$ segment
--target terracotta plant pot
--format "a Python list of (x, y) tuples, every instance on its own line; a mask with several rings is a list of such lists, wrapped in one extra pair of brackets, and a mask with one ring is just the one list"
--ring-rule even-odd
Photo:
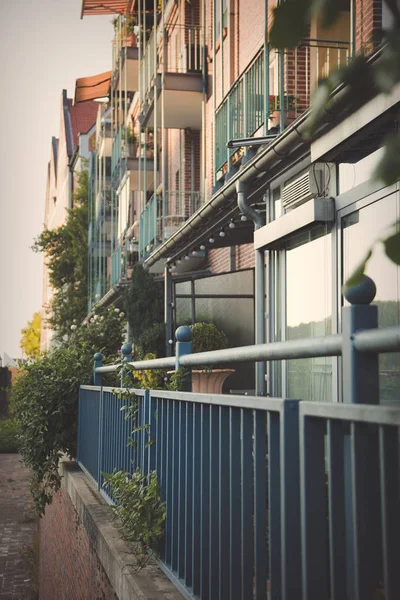
[(235, 372), (235, 369), (214, 369), (212, 370), (192, 370), (192, 392), (198, 393), (221, 394), (223, 384), (229, 375)]

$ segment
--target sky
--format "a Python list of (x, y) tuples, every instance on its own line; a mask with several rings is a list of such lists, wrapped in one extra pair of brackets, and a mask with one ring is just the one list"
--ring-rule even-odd
[(81, 0), (41, 0), (37, 3), (30, 0), (0, 0), (0, 235), (0, 357), (4, 352), (13, 357), (21, 357), (20, 342), (21, 330), (41, 307), (43, 255), (34, 254), (31, 248), (34, 238), (43, 230), (47, 166), (50, 156), (51, 137), (59, 135), (60, 106), (62, 90), (67, 89), (69, 98), (73, 98), (76, 78), (111, 70), (111, 41), (113, 33), (110, 16), (96, 16), (80, 18)]

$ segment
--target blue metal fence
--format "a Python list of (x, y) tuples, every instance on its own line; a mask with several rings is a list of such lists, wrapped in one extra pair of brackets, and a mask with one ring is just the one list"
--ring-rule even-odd
[[(400, 510), (399, 445), (400, 408), (378, 406), (378, 352), (396, 352), (400, 347), (400, 327), (377, 329), (377, 308), (364, 303), (373, 301), (369, 282), (363, 294), (352, 298), (360, 303), (342, 309), (343, 333), (326, 337), (192, 354), (187, 329), (179, 333), (176, 357), (131, 363), (136, 369), (192, 366), (244, 360), (272, 360), (326, 355), (343, 357), (343, 403), (309, 402), (275, 398), (135, 390), (137, 409), (135, 423), (124, 418), (122, 391), (98, 386), (80, 388), (78, 462), (102, 487), (102, 471), (140, 468), (144, 474), (156, 469), (166, 510), (165, 539), (160, 565), (186, 598), (281, 600), (398, 600), (400, 596)], [(101, 367), (100, 355), (95, 355), (95, 376), (115, 370), (115, 366)], [(132, 349), (127, 344), (123, 349), (128, 361)], [(133, 446), (125, 445), (133, 428)]]
[(121, 409), (127, 401), (111, 388), (82, 387), (80, 399), (80, 439), (78, 461), (102, 487), (102, 472), (124, 469), (131, 472), (138, 466), (145, 475), (156, 469), (163, 499), (166, 503), (165, 544), (160, 564), (185, 596), (190, 598), (323, 599), (365, 600), (384, 589), (388, 600), (400, 598), (400, 578), (396, 560), (400, 552), (399, 505), (399, 445), (400, 411), (394, 408), (303, 402), (280, 399), (138, 390), (136, 430), (132, 445), (127, 445), (133, 425)]

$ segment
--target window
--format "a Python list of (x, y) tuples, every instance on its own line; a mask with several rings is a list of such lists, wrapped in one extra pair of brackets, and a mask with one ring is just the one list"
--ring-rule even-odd
[(222, 29), (227, 26), (228, 19), (227, 0), (215, 0), (215, 34), (217, 41), (221, 35), (221, 4), (222, 6)]
[[(394, 193), (369, 205), (346, 214), (341, 220), (342, 234), (342, 244), (343, 282), (348, 278), (364, 257), (371, 244), (385, 236), (399, 218), (399, 201), (396, 193)], [(378, 242), (374, 247), (373, 254), (367, 266), (366, 274), (374, 280), (377, 290), (374, 304), (378, 306), (378, 321), (379, 327), (386, 327), (400, 324), (400, 268), (387, 258), (382, 244)], [(380, 354), (379, 362), (380, 390), (380, 404), (400, 404), (400, 353)]]
[[(286, 340), (330, 335), (332, 331), (332, 238), (331, 234), (326, 232), (325, 227), (320, 230), (310, 231), (295, 236), (286, 250)], [(290, 360), (286, 362), (287, 391), (285, 396), (307, 400), (332, 402), (332, 357), (319, 357), (317, 358)]]

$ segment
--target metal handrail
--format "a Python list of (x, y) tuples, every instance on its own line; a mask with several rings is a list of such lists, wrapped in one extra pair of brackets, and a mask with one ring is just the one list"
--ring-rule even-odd
[[(187, 354), (180, 357), (180, 365), (189, 367), (213, 365), (223, 363), (250, 362), (336, 356), (342, 356), (343, 334), (334, 334), (333, 335), (256, 345), (238, 347), (192, 354)], [(381, 329), (374, 329), (355, 333), (353, 337), (353, 344), (355, 349), (360, 352), (379, 352), (384, 353), (400, 350), (400, 325)], [(134, 361), (127, 363), (136, 370), (147, 369), (175, 368), (176, 360), (174, 356), (144, 361)], [(95, 373), (109, 373), (117, 370), (121, 363), (95, 368)]]

